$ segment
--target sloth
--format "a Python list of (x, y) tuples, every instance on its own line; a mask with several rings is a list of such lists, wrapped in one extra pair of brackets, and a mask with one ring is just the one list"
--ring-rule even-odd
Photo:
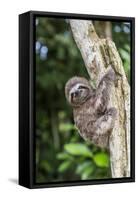
[(114, 127), (115, 121), (117, 115), (117, 111), (115, 107), (110, 107), (109, 103), (110, 101), (111, 91), (112, 87), (115, 82), (116, 79), (114, 70), (110, 67), (104, 75), (99, 82), (99, 83), (96, 89), (93, 88), (88, 80), (82, 77), (78, 77), (76, 76), (68, 80), (68, 81), (65, 86), (65, 95), (67, 100), (72, 107), (73, 108), (73, 112), (74, 120), (75, 124), (78, 129), (80, 136), (84, 139), (102, 148), (108, 148), (109, 146), (109, 139), (111, 132)]

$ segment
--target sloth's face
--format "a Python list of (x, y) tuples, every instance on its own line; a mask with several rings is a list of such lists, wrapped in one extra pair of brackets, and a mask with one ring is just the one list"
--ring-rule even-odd
[(69, 95), (69, 100), (71, 104), (75, 104), (78, 105), (84, 103), (87, 98), (88, 98), (89, 94), (89, 89), (86, 85), (82, 84), (78, 84), (80, 83), (77, 84), (70, 90)]

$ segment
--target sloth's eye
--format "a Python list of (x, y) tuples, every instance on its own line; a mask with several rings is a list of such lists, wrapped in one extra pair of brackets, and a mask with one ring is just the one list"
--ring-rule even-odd
[(86, 87), (85, 86), (81, 86), (81, 84), (78, 89), (86, 89)]

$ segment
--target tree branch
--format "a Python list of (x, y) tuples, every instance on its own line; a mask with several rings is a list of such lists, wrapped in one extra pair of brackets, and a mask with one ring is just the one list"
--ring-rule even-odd
[(130, 177), (130, 89), (124, 70), (121, 59), (116, 48), (114, 43), (108, 39), (100, 39), (97, 35), (95, 31), (94, 27), (91, 21), (87, 20), (70, 20), (70, 23), (74, 38), (83, 58), (86, 68), (92, 81), (94, 81), (97, 85), (103, 74), (108, 66), (111, 65), (117, 73), (121, 75), (116, 87), (113, 87), (111, 96), (110, 105), (116, 107), (118, 111), (118, 118), (116, 119), (115, 126), (113, 130), (109, 141), (110, 155), (111, 169), (113, 178), (126, 177)]

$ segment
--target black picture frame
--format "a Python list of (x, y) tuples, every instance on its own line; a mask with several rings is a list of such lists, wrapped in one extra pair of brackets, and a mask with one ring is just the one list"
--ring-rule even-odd
[[(41, 12), (40, 12), (38, 11), (30, 11), (19, 15), (19, 184), (28, 188), (40, 188), (51, 187), (85, 185), (117, 183), (134, 182), (135, 180), (135, 18), (131, 17), (110, 16), (78, 14), (68, 13)], [(59, 18), (87, 19), (103, 20), (118, 21), (127, 21), (131, 23), (131, 82), (130, 80), (131, 88), (131, 177), (125, 178), (117, 178), (98, 180), (77, 181), (69, 182), (61, 182), (38, 184), (35, 183), (35, 121), (35, 79), (36, 77), (35, 70), (35, 19), (36, 16), (41, 16)]]

